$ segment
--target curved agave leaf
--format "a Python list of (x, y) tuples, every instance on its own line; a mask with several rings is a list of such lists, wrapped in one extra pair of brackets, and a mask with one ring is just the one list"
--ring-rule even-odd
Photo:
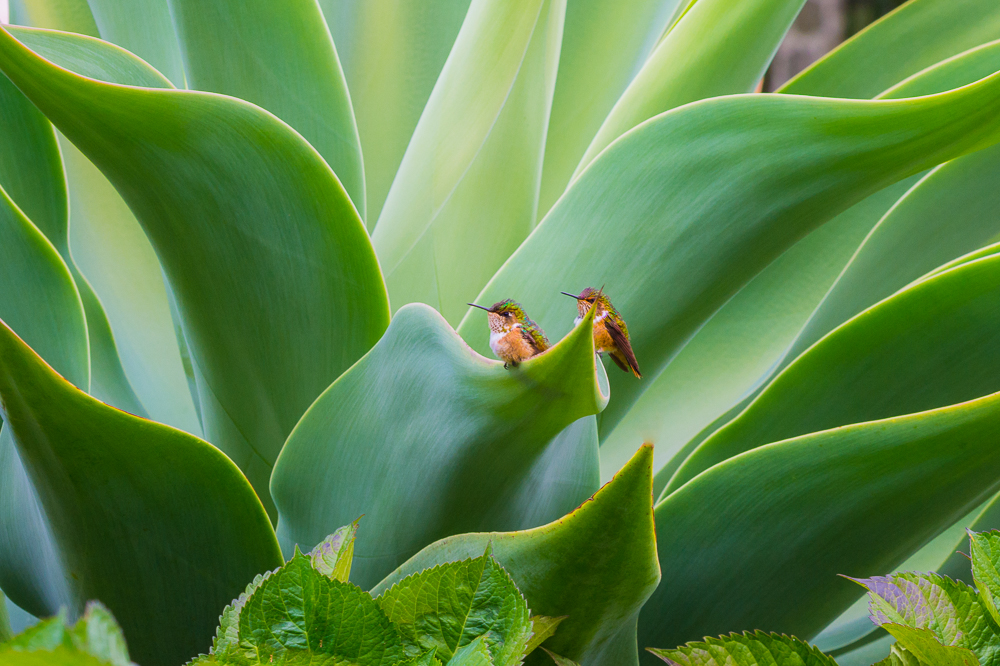
[[(366, 538), (356, 543), (352, 579), (368, 588), (430, 541), (461, 532), (488, 529), (520, 529), (553, 520), (567, 512), (594, 491), (598, 477), (592, 448), (570, 441), (567, 447), (552, 439), (572, 422), (602, 409), (608, 400), (599, 383), (590, 329), (584, 324), (544, 354), (510, 370), (472, 353), (436, 311), (419, 303), (399, 310), (382, 340), (363, 359), (339, 378), (308, 410), (287, 441), (274, 470), (270, 488), (280, 513), (278, 531), (284, 550), (291, 553), (295, 544), (309, 549), (338, 527), (364, 514)], [(550, 475), (556, 469), (567, 476), (540, 484), (537, 475)]]
[(636, 449), (636, 442), (654, 442), (654, 495), (658, 495), (681, 462), (700, 441), (698, 437), (715, 419), (741, 401), (768, 377), (775, 363), (780, 360), (815, 307), (873, 225), (917, 179), (915, 175), (870, 196), (814, 231), (769, 265), (717, 312), (679, 352), (601, 445), (602, 479), (610, 475)]
[(656, 505), (657, 542), (661, 569), (670, 574), (644, 608), (640, 621), (640, 644), (675, 645), (707, 633), (757, 628), (811, 638), (858, 596), (857, 588), (836, 574), (872, 575), (890, 571), (921, 545), (999, 489), (1000, 451), (995, 438), (1000, 419), (1000, 393), (984, 398), (931, 411), (820, 432), (761, 447), (709, 469)]
[(226, 94), (251, 102), (273, 113), (299, 132), (323, 157), (336, 174), (364, 220), (365, 214), (365, 187), (362, 154), (350, 98), (334, 45), (316, 0), (246, 0), (236, 3), (225, 0), (168, 0), (183, 54), (189, 88)]
[(911, 0), (845, 42), (782, 87), (781, 92), (803, 95), (858, 98), (871, 98), (909, 76), (961, 52), (1000, 38), (1000, 6), (991, 0)]
[[(875, 194), (811, 234), (765, 270), (714, 317), (679, 354), (629, 414), (604, 446), (606, 457), (619, 459), (637, 437), (660, 444), (667, 438), (663, 453), (678, 451), (677, 458), (659, 470), (655, 487), (660, 491), (686, 456), (714, 431), (713, 418), (723, 425), (741, 412), (772, 377), (829, 330), (943, 262), (985, 242), (1000, 229), (983, 221), (996, 204), (992, 183), (999, 151), (994, 146), (943, 165), (908, 192), (915, 176)], [(921, 72), (882, 96), (894, 98), (936, 93), (963, 86), (1000, 69), (1000, 50), (988, 44)], [(697, 373), (695, 369), (714, 365), (725, 365), (716, 378), (710, 373)], [(862, 244), (858, 234), (867, 228), (875, 227)], [(688, 441), (679, 451), (675, 438)], [(733, 368), (745, 370), (745, 378), (733, 373)], [(850, 260), (842, 252), (851, 252), (857, 248)], [(702, 391), (691, 390), (703, 384)]]
[(453, 326), (467, 310), (466, 305), (527, 236), (535, 221), (545, 136), (554, 87), (566, 0), (474, 0), (453, 48), (417, 126), (372, 236), (395, 309), (411, 301), (433, 304)]
[[(14, 326), (71, 381), (85, 388), (89, 386), (90, 372), (85, 317), (80, 297), (67, 267), (53, 246), (0, 188), (0, 285), (0, 318)], [(55, 610), (69, 598), (46, 522), (12, 439), (9, 426), (5, 424), (0, 431), (0, 585), (15, 603), (38, 615)]]
[(87, 281), (79, 272), (70, 251), (68, 234), (67, 195), (62, 162), (51, 125), (5, 76), (0, 82), (0, 133), (5, 137), (0, 152), (0, 187), (7, 188), (10, 197), (52, 242), (66, 263), (79, 290), (87, 318), (92, 369), (90, 383), (81, 386), (97, 397), (118, 407), (140, 415), (147, 415), (123, 371), (115, 340), (102, 305)]
[[(121, 621), (133, 656), (143, 664), (178, 664), (209, 646), (221, 608), (236, 596), (254, 575), (281, 564), (280, 551), (262, 505), (237, 467), (214, 447), (186, 433), (115, 410), (79, 391), (56, 373), (5, 325), (0, 324), (0, 394), (3, 415), (50, 525), (76, 614), (82, 611), (86, 599), (99, 598)], [(58, 608), (46, 608), (46, 614), (54, 614)]]
[(144, 227), (173, 287), (196, 368), (206, 435), (239, 463), (267, 505), (270, 468), (286, 436), (313, 398), (375, 343), (388, 321), (388, 306), (377, 263), (360, 219), (342, 187), (320, 156), (289, 127), (255, 106), (219, 95), (116, 85), (76, 75), (34, 54), (5, 31), (0, 31), (0, 67), (112, 181)]
[(99, 38), (99, 32), (95, 21), (86, 0), (10, 0), (10, 6), (12, 23), (24, 20), (24, 24), (42, 28), (63, 30)]
[(546, 137), (544, 163), (539, 197), (538, 218), (542, 217), (564, 191), (581, 157), (609, 112), (646, 60), (660, 36), (683, 5), (678, 0), (572, 0), (567, 7), (556, 85)]
[(739, 416), (703, 442), (678, 470), (663, 492), (672, 492), (702, 471), (740, 453), (765, 444), (829, 428), (926, 410), (975, 398), (1000, 389), (1000, 356), (995, 348), (1000, 329), (1000, 311), (995, 306), (995, 293), (1000, 284), (1000, 255), (968, 263), (917, 284), (863, 312), (822, 339), (780, 373)]
[[(545, 328), (558, 337), (572, 321), (572, 307), (557, 291), (604, 284), (628, 323), (636, 355), (650, 377), (655, 377), (698, 328), (758, 272), (802, 236), (861, 199), (906, 176), (996, 141), (1000, 127), (996, 98), (1000, 98), (1000, 74), (949, 93), (916, 99), (872, 102), (806, 98), (797, 96), (733, 96), (703, 101), (660, 115), (626, 134), (594, 161), (478, 297), (484, 303), (501, 294), (515, 294)], [(616, 399), (600, 420), (604, 438), (650, 384), (615, 372), (611, 378)], [(484, 349), (487, 339), (464, 324), (458, 329), (475, 349)]]
[[(184, 65), (174, 21), (177, 16), (176, 3), (171, 4), (170, 0), (87, 0), (98, 31), (95, 36), (118, 45), (137, 55), (161, 73), (177, 87), (185, 87)], [(36, 27), (50, 27), (77, 32), (68, 27), (57, 25), (42, 25), (31, 23)], [(216, 38), (226, 35), (226, 31), (217, 31)]]
[(636, 615), (659, 581), (651, 506), (652, 446), (641, 447), (630, 462), (612, 480), (572, 513), (550, 524), (521, 532), (468, 534), (446, 538), (423, 549), (374, 588), (372, 594), (379, 594), (406, 576), (441, 563), (475, 557), (491, 544), (493, 555), (509, 573), (527, 600), (532, 613), (553, 616), (567, 615), (555, 635), (542, 645), (585, 666), (637, 663)]
[(319, 0), (345, 74), (363, 151), (367, 206), (366, 222), (369, 230), (374, 227), (413, 132), (459, 31), (471, 0), (437, 0), (433, 2), (400, 2), (396, 0)]
[(751, 92), (763, 76), (787, 30), (798, 14), (805, 0), (767, 0), (763, 2), (733, 2), (729, 0), (700, 0), (691, 7), (661, 41), (616, 103), (594, 137), (576, 168), (574, 179), (613, 141), (632, 128), (660, 113), (700, 99), (730, 94)]

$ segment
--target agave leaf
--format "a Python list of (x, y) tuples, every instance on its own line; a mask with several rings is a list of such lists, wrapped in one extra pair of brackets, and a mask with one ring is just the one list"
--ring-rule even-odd
[(647, 649), (671, 666), (715, 666), (723, 662), (727, 666), (766, 666), (792, 664), (804, 666), (837, 666), (837, 662), (814, 647), (794, 637), (757, 631), (740, 634), (734, 633), (716, 638), (708, 637), (704, 641), (694, 642), (672, 649)]
[[(593, 492), (598, 475), (578, 462), (596, 463), (591, 448), (560, 445), (556, 435), (573, 421), (598, 412), (608, 402), (595, 363), (592, 336), (584, 324), (543, 355), (508, 370), (471, 352), (437, 312), (421, 304), (400, 309), (383, 338), (367, 356), (339, 378), (308, 410), (288, 440), (275, 467), (271, 487), (280, 515), (278, 533), (288, 553), (294, 544), (309, 548), (337, 527), (364, 513), (366, 532), (373, 536), (356, 545), (353, 579), (368, 588), (430, 541), (461, 532), (494, 528), (518, 529), (558, 518)], [(535, 475), (563, 468), (571, 471), (560, 483), (540, 484)], [(372, 479), (392, 479), (392, 484), (372, 483)]]
[(546, 138), (544, 162), (537, 217), (542, 217), (563, 192), (583, 154), (607, 115), (656, 45), (658, 39), (683, 5), (679, 0), (575, 0), (566, 4), (566, 15), (556, 85)]
[(995, 349), (1000, 314), (993, 301), (1000, 279), (1000, 256), (980, 259), (918, 283), (858, 315), (822, 339), (777, 376), (739, 416), (703, 442), (678, 470), (663, 492), (670, 493), (708, 467), (757, 446), (829, 428), (932, 409), (979, 397), (999, 389), (1000, 356)]
[(909, 76), (961, 52), (1000, 38), (1000, 6), (991, 0), (911, 0), (866, 28), (816, 62), (782, 87), (781, 92), (796, 94), (866, 99), (872, 97)]
[[(377, 263), (360, 219), (342, 187), (318, 154), (289, 127), (255, 106), (219, 95), (117, 85), (75, 75), (36, 55), (4, 31), (0, 36), (0, 67), (105, 174), (120, 192), (147, 232), (174, 290), (196, 370), (206, 435), (239, 463), (267, 505), (270, 468), (288, 432), (315, 397), (379, 338), (388, 320), (388, 307)], [(103, 54), (112, 47), (92, 42), (93, 51)]]
[(367, 227), (373, 228), (417, 123), (458, 33), (471, 0), (438, 0), (434, 2), (399, 2), (395, 0), (318, 0), (341, 60), (355, 114), (364, 158), (364, 170), (367, 199)]
[(786, 32), (806, 0), (768, 0), (764, 2), (733, 2), (729, 0), (701, 0), (694, 4), (660, 42), (613, 107), (585, 152), (574, 172), (573, 180), (613, 141), (629, 130), (659, 113), (702, 99), (730, 94), (752, 92), (763, 76)]
[(12, 23), (24, 22), (22, 24), (43, 28), (62, 30), (99, 38), (98, 28), (86, 0), (10, 0), (10, 6)]
[(224, 0), (169, 0), (183, 55), (189, 88), (226, 94), (251, 102), (273, 113), (299, 132), (323, 157), (337, 176), (364, 220), (365, 214), (365, 181), (360, 142), (349, 95), (335, 48), (316, 0), (244, 0), (234, 3)]
[(465, 534), (447, 538), (425, 547), (372, 590), (377, 595), (412, 573), (447, 562), (474, 557), (491, 543), (494, 558), (505, 568), (524, 595), (533, 611), (551, 616), (566, 615), (557, 632), (546, 644), (550, 649), (585, 666), (637, 663), (635, 625), (636, 615), (659, 581), (660, 571), (656, 564), (653, 518), (651, 510), (652, 451), (649, 445), (642, 447), (616, 477), (576, 510), (555, 522), (531, 530), (503, 533)]
[(655, 495), (659, 495), (675, 469), (701, 440), (697, 436), (722, 414), (739, 403), (767, 377), (833, 281), (876, 221), (917, 179), (916, 175), (892, 185), (858, 203), (806, 236), (767, 267), (718, 311), (691, 339), (652, 384), (601, 445), (602, 479), (608, 477), (635, 450), (637, 442), (654, 442)]
[[(732, 96), (703, 101), (658, 116), (620, 138), (588, 168), (477, 298), (489, 303), (501, 294), (514, 294), (555, 337), (568, 329), (573, 316), (571, 304), (557, 292), (603, 284), (628, 323), (636, 356), (650, 377), (655, 377), (697, 329), (758, 272), (801, 237), (861, 199), (898, 180), (940, 162), (993, 143), (1000, 128), (996, 111), (985, 111), (1000, 91), (1000, 74), (949, 93), (923, 98), (879, 102), (816, 99), (793, 96)], [(616, 400), (601, 417), (601, 436), (606, 437), (651, 382), (612, 372)], [(458, 330), (474, 349), (485, 349), (487, 338), (466, 319)]]
[[(143, 59), (180, 89), (185, 87), (184, 63), (174, 24), (177, 13), (177, 3), (170, 0), (86, 0), (99, 32), (92, 35), (118, 45)], [(77, 32), (69, 26), (30, 24), (36, 27), (49, 27)], [(228, 31), (222, 29), (216, 33), (217, 38), (228, 35)]]
[(655, 512), (661, 570), (671, 575), (647, 603), (640, 619), (640, 645), (669, 645), (697, 639), (701, 634), (753, 628), (788, 633), (808, 640), (855, 601), (857, 588), (836, 576), (842, 572), (874, 574), (890, 571), (929, 539), (996, 492), (1000, 455), (994, 436), (1000, 419), (1000, 393), (974, 401), (911, 415), (838, 428), (760, 447), (709, 469), (657, 504)]
[[(84, 388), (89, 387), (90, 371), (85, 318), (82, 304), (68, 268), (52, 245), (0, 188), (0, 284), (18, 286), (0, 289), (0, 318), (14, 326), (70, 380)], [(10, 434), (9, 425), (0, 427), (0, 585), (14, 602), (37, 615), (52, 613), (70, 599), (45, 519)]]
[(431, 651), (442, 660), (451, 659), (461, 647), (480, 639), (486, 644), (493, 663), (497, 666), (513, 666), (521, 663), (532, 632), (532, 623), (526, 601), (510, 577), (491, 555), (488, 546), (486, 554), (477, 558), (442, 564), (404, 578), (380, 594), (376, 601), (392, 623), (398, 628), (408, 652), (417, 655)]
[(997, 567), (1000, 562), (1000, 532), (993, 531), (989, 532), (977, 533), (969, 531), (969, 544), (972, 563), (972, 574), (979, 592), (979, 598), (983, 607), (989, 612), (995, 623), (1000, 624), (1000, 613), (997, 606), (997, 599), (1000, 595), (1000, 572)]
[(469, 12), (413, 135), (372, 236), (395, 309), (413, 301), (434, 305), (454, 326), (468, 309), (466, 305), (528, 234), (535, 222), (546, 130), (556, 75), (566, 0), (473, 0)]
[(147, 412), (141, 404), (123, 370), (116, 343), (101, 303), (84, 277), (80, 273), (69, 248), (66, 181), (63, 172), (63, 165), (52, 127), (41, 113), (4, 77), (0, 83), (0, 133), (4, 138), (0, 153), (0, 187), (7, 189), (10, 197), (52, 242), (66, 263), (79, 290), (86, 314), (92, 367), (90, 384), (81, 386), (97, 397), (120, 408), (145, 416)]
[(48, 366), (5, 325), (0, 326), (0, 391), (5, 429), (9, 427), (50, 527), (73, 604), (71, 611), (80, 612), (86, 599), (99, 598), (119, 617), (133, 654), (143, 664), (176, 664), (194, 655), (210, 642), (220, 610), (255, 574), (281, 564), (280, 552), (263, 507), (236, 466), (214, 447), (186, 433), (115, 410), (77, 390)]

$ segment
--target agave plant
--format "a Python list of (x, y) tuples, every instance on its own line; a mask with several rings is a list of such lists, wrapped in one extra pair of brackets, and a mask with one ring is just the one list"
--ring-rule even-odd
[[(209, 647), (221, 611), (250, 581), (364, 514), (351, 579), (376, 594), (415, 571), (492, 551), (538, 615), (568, 617), (543, 647), (583, 665), (639, 663), (639, 647), (663, 648), (731, 631), (791, 632), (852, 663), (874, 638), (854, 584), (836, 575), (884, 576), (912, 556), (932, 570), (951, 560), (964, 526), (996, 520), (987, 502), (1000, 488), (998, 318), (1000, 198), (1000, 7), (992, 0), (911, 0), (818, 62), (775, 94), (751, 94), (804, 0), (457, 0), (422, 2), (326, 0), (13, 0), (11, 25), (0, 30), (0, 402), (0, 589), (34, 615), (81, 615), (89, 598), (104, 603), (120, 621), (133, 658), (145, 666), (182, 663)], [(574, 327), (575, 305), (559, 292), (603, 286), (627, 322), (643, 379), (596, 362), (590, 317)], [(465, 304), (517, 299), (556, 345), (513, 369), (490, 359), (486, 314)]]

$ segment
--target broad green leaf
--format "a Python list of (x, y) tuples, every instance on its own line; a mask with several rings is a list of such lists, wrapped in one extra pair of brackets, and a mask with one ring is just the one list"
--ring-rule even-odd
[(316, 0), (246, 0), (236, 3), (225, 0), (168, 0), (183, 54), (188, 88), (225, 94), (251, 102), (273, 113), (300, 133), (323, 157), (337, 176), (364, 220), (365, 216), (365, 184), (361, 147), (350, 98), (334, 45)]
[(415, 655), (434, 650), (437, 657), (443, 660), (451, 659), (460, 648), (480, 639), (486, 643), (494, 666), (510, 666), (520, 664), (533, 629), (526, 601), (510, 577), (487, 550), (482, 557), (442, 564), (404, 578), (379, 595), (376, 601), (392, 623), (398, 628), (408, 652)]
[(236, 466), (214, 447), (186, 433), (115, 410), (76, 389), (59, 376), (5, 325), (0, 327), (0, 393), (5, 429), (9, 427), (51, 530), (76, 613), (87, 599), (98, 598), (120, 619), (132, 653), (143, 665), (178, 664), (205, 648), (213, 634), (219, 610), (257, 573), (281, 563), (280, 552), (263, 507)]
[(609, 112), (647, 58), (665, 29), (681, 6), (680, 0), (575, 0), (567, 3), (564, 29), (556, 85), (546, 138), (544, 162), (537, 217), (542, 217), (563, 192), (584, 152)]
[[(135, 666), (129, 659), (129, 654), (122, 631), (112, 614), (100, 602), (92, 601), (87, 604), (85, 614), (71, 627), (66, 624), (65, 612), (43, 621), (14, 638), (10, 643), (0, 644), (0, 660), (11, 666), (20, 666), (30, 664), (51, 664), (57, 666), (64, 664), (84, 664), (99, 663), (114, 666)], [(90, 657), (90, 659), (77, 659), (80, 657)]]
[(8, 609), (7, 600), (2, 590), (0, 590), (0, 644), (10, 640), (13, 634), (12, 632)]
[(991, 0), (911, 0), (854, 36), (787, 83), (780, 91), (800, 95), (815, 95), (832, 97), (871, 98), (909, 76), (952, 56), (987, 42), (1000, 39), (1000, 6)]
[(959, 646), (944, 645), (928, 630), (887, 623), (884, 627), (899, 641), (893, 647), (893, 654), (887, 662), (892, 666), (962, 666), (980, 666), (980, 662), (974, 653), (967, 649)]
[(197, 663), (250, 664), (288, 663), (332, 663), (356, 666), (393, 666), (404, 659), (404, 649), (399, 633), (369, 594), (349, 583), (332, 579), (314, 568), (309, 557), (296, 552), (289, 562), (270, 574), (257, 578), (233, 606), (227, 607), (211, 657)]
[[(117, 353), (130, 387), (150, 418), (200, 436), (202, 430), (185, 373), (172, 318), (162, 270), (148, 239), (128, 207), (102, 173), (64, 137), (59, 138), (66, 171), (70, 197), (70, 244), (74, 260), (103, 307)], [(92, 355), (94, 347), (94, 326), (90, 326)], [(125, 406), (109, 401), (112, 405), (131, 411)]]
[(660, 568), (671, 575), (646, 604), (640, 619), (640, 645), (676, 645), (708, 633), (753, 629), (786, 633), (809, 640), (841, 613), (858, 597), (857, 587), (837, 576), (841, 573), (881, 573), (892, 571), (917, 549), (997, 491), (1000, 460), (993, 433), (1000, 423), (1000, 393), (974, 401), (902, 417), (838, 428), (760, 447), (712, 467), (658, 503), (655, 512)]
[[(830, 330), (934, 268), (994, 240), (1000, 232), (1000, 223), (990, 223), (992, 213), (1000, 203), (995, 183), (1000, 170), (1000, 150), (995, 146), (939, 166), (923, 178), (892, 207), (874, 228), (811, 316), (777, 367), (783, 367)], [(921, 72), (882, 94), (881, 98), (898, 98), (937, 93), (971, 83), (1000, 69), (1000, 41), (969, 51)]]
[(1000, 624), (1000, 615), (997, 608), (997, 599), (1000, 594), (1000, 571), (998, 571), (998, 562), (1000, 562), (1000, 532), (993, 531), (989, 532), (977, 533), (969, 531), (970, 545), (970, 554), (972, 562), (972, 573), (976, 586), (979, 591), (979, 599), (996, 623)]
[(447, 538), (426, 547), (380, 583), (372, 592), (377, 595), (408, 575), (438, 564), (477, 556), (491, 543), (494, 556), (511, 576), (527, 600), (532, 611), (550, 616), (567, 615), (554, 636), (546, 642), (546, 647), (585, 666), (637, 663), (635, 621), (639, 610), (661, 579), (653, 539), (654, 527), (651, 509), (652, 447), (644, 445), (615, 478), (571, 514), (545, 526), (519, 532), (467, 534)]
[[(206, 436), (231, 455), (255, 485), (266, 506), (270, 505), (267, 483), (273, 461), (299, 416), (323, 389), (375, 343), (387, 324), (388, 308), (377, 262), (360, 219), (342, 187), (318, 154), (284, 123), (249, 103), (218, 95), (117, 85), (75, 75), (37, 56), (4, 31), (0, 36), (0, 67), (82, 152), (98, 166), (121, 193), (149, 237), (174, 291), (196, 371)], [(111, 57), (111, 48), (94, 41), (80, 58), (89, 64)], [(46, 34), (54, 41), (62, 39), (57, 33)]]
[(694, 642), (672, 649), (659, 649), (649, 648), (649, 652), (657, 656), (671, 666), (715, 666), (722, 663), (728, 666), (837, 666), (837, 662), (814, 647), (794, 637), (757, 631), (740, 634), (734, 633), (716, 638), (708, 637), (704, 641)]
[[(180, 89), (185, 87), (184, 64), (174, 23), (178, 16), (177, 3), (170, 0), (86, 0), (98, 30), (94, 36), (118, 45), (143, 59)], [(36, 27), (51, 27), (70, 30), (61, 26), (45, 26), (32, 23)], [(218, 37), (227, 34), (225, 30), (219, 30)]]
[(25, 25), (43, 28), (63, 30), (95, 37), (99, 37), (99, 31), (89, 8), (87, 0), (10, 0), (11, 17), (13, 22), (23, 21)]
[(455, 656), (447, 662), (448, 666), (495, 666), (486, 643), (484, 639), (478, 639), (456, 651)]
[(752, 92), (765, 73), (778, 46), (806, 0), (771, 0), (735, 3), (730, 0), (700, 0), (694, 4), (660, 42), (611, 110), (582, 157), (573, 175), (573, 180), (613, 141), (629, 130), (658, 114), (694, 101), (728, 94)]
[(1000, 314), (993, 301), (1000, 282), (1000, 256), (980, 259), (923, 281), (870, 308), (834, 330), (783, 370), (738, 417), (703, 442), (678, 470), (665, 489), (668, 494), (710, 466), (761, 445), (838, 426), (922, 411), (972, 399), (999, 390), (1000, 355), (995, 351)]
[(400, 2), (396, 0), (319, 0), (342, 64), (355, 114), (363, 152), (367, 207), (366, 223), (370, 230), (374, 227), (412, 134), (458, 33), (471, 0), (436, 0), (432, 2)]
[(347, 582), (349, 577), (353, 558), (355, 539), (358, 527), (357, 519), (354, 523), (341, 527), (317, 545), (309, 554), (312, 567), (320, 573), (338, 581)]
[(91, 360), (91, 377), (89, 385), (81, 385), (99, 399), (144, 417), (147, 413), (140, 403), (123, 371), (116, 344), (101, 303), (86, 280), (80, 273), (70, 252), (68, 233), (67, 194), (62, 162), (52, 127), (42, 114), (4, 77), (0, 83), (0, 133), (4, 138), (0, 152), (0, 187), (7, 189), (9, 196), (53, 244), (66, 263), (79, 290), (86, 316)]
[[(993, 99), (1000, 93), (1000, 76), (941, 95), (896, 101), (849, 101), (774, 95), (729, 96), (679, 108), (652, 119), (615, 142), (587, 169), (476, 299), (490, 303), (501, 294), (515, 294), (537, 321), (555, 337), (569, 329), (575, 312), (560, 291), (602, 284), (628, 323), (635, 353), (650, 378), (655, 378), (695, 331), (756, 274), (801, 237), (865, 197), (902, 178), (995, 141), (1000, 124)], [(651, 383), (613, 370), (611, 380), (616, 399), (601, 417), (601, 435), (605, 438)], [(485, 349), (487, 338), (466, 319), (458, 330), (474, 349)]]
[(1000, 637), (997, 633), (999, 627), (980, 603), (975, 589), (959, 581), (955, 581), (935, 574), (901, 573), (886, 577), (875, 577), (857, 581), (868, 589), (872, 620), (887, 630), (909, 651), (914, 653), (925, 663), (962, 666), (977, 664), (993, 664), (1000, 654)]
[(539, 647), (544, 641), (554, 635), (559, 625), (568, 616), (552, 617), (536, 615), (531, 617), (532, 625), (532, 635), (525, 650), (525, 654), (529, 654)]
[[(50, 364), (76, 385), (89, 388), (90, 368), (85, 317), (80, 297), (67, 267), (54, 247), (28, 219), (0, 187), (0, 286), (0, 320), (6, 321), (43, 354)], [(36, 614), (53, 613), (69, 599), (59, 562), (33, 488), (11, 438), (9, 424), (0, 427), (0, 585), (15, 603)]]
[[(417, 303), (398, 311), (385, 335), (370, 353), (344, 374), (310, 407), (287, 441), (275, 467), (270, 487), (280, 514), (278, 534), (288, 554), (294, 543), (309, 549), (336, 528), (363, 514), (366, 539), (355, 546), (353, 579), (367, 589), (430, 541), (461, 532), (489, 529), (522, 529), (559, 518), (595, 491), (598, 480), (593, 450), (571, 438), (563, 444), (558, 434), (579, 418), (599, 412), (607, 402), (603, 373), (597, 374), (591, 331), (583, 325), (544, 354), (509, 370), (472, 352), (435, 310)], [(392, 484), (372, 483), (371, 479), (392, 479)], [(586, 420), (571, 428), (589, 428)]]
[(547, 125), (555, 83), (566, 0), (473, 0), (462, 28), (411, 139), (372, 236), (395, 310), (410, 301), (433, 304), (453, 326), (469, 309), (467, 305), (534, 227)]
[(719, 310), (691, 339), (643, 394), (601, 446), (602, 478), (607, 478), (633, 453), (639, 442), (654, 442), (654, 495), (658, 495), (677, 467), (700, 440), (696, 436), (717, 418), (752, 392), (780, 358), (872, 226), (917, 179), (913, 177), (892, 185), (862, 201), (812, 232), (775, 260)]

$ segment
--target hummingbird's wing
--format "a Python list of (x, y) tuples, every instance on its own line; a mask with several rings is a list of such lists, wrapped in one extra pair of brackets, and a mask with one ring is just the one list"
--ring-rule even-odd
[(609, 316), (604, 319), (604, 324), (612, 340), (627, 364), (628, 368), (623, 367), (621, 361), (612, 354), (612, 357), (624, 371), (628, 371), (630, 369), (637, 378), (641, 378), (641, 373), (628, 337), (623, 331), (614, 318)]
[(532, 321), (527, 318), (520, 328), (522, 335), (527, 343), (535, 349), (535, 355), (550, 348), (550, 343), (540, 328)]

